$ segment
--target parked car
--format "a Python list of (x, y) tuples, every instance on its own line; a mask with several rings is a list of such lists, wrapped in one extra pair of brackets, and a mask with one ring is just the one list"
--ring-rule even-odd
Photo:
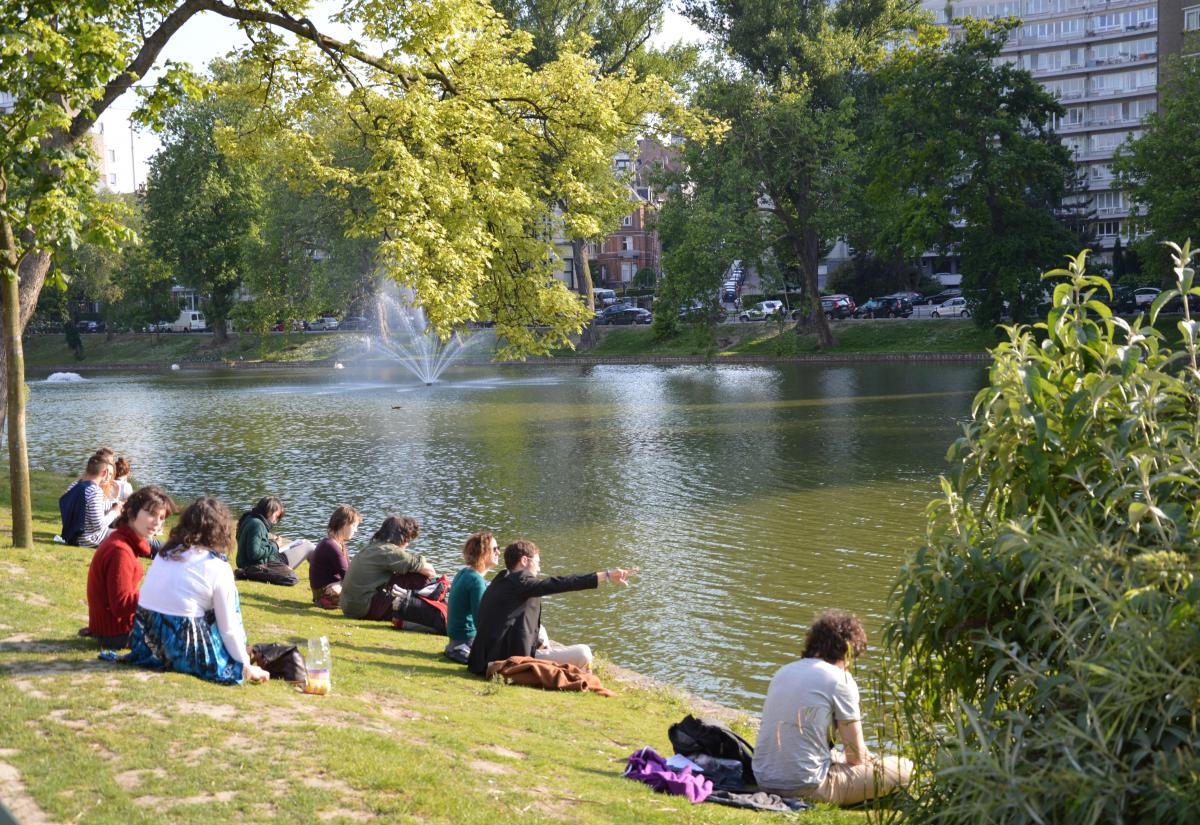
[(920, 293), (913, 291), (898, 291), (886, 297), (896, 297), (903, 298), (914, 305), (920, 301), (922, 297)]
[(682, 306), (678, 312), (678, 319), (682, 321), (694, 321), (706, 319), (710, 319), (715, 323), (723, 323), (727, 320), (728, 316), (724, 309), (717, 305), (703, 302), (697, 299)]
[(170, 322), (164, 321), (153, 322), (146, 325), (145, 332), (150, 333), (162, 333), (170, 331)]
[(333, 331), (339, 329), (339, 323), (337, 319), (330, 316), (323, 316), (315, 320), (306, 324), (306, 329), (310, 331)]
[(174, 321), (168, 322), (168, 331), (177, 333), (186, 332), (201, 332), (206, 331), (208, 327), (207, 322), (203, 313), (198, 311), (185, 309), (180, 311), (179, 315)]
[(599, 325), (615, 325), (648, 324), (652, 323), (652, 314), (647, 310), (624, 304), (615, 304), (598, 315), (595, 322)]
[(349, 316), (343, 320), (338, 324), (337, 329), (345, 331), (362, 331), (371, 329), (372, 324), (365, 316), (357, 315), (355, 316)]
[(935, 318), (948, 317), (954, 317), (969, 318), (971, 314), (967, 306), (966, 299), (961, 297), (951, 297), (932, 310), (931, 316)]
[(103, 321), (81, 319), (77, 321), (75, 325), (77, 330), (81, 333), (99, 333), (105, 331), (105, 325)]
[[(856, 307), (853, 301), (849, 296), (842, 294), (834, 294), (836, 295), (821, 296), (820, 301), (826, 318), (834, 320), (846, 319), (852, 316)], [(793, 312), (793, 317), (798, 317), (799, 310)]]
[(855, 310), (854, 317), (859, 318), (886, 318), (909, 317), (912, 313), (912, 304), (906, 299), (894, 296), (884, 296), (879, 298), (872, 298)]
[(1158, 287), (1142, 287), (1133, 290), (1133, 295), (1135, 303), (1139, 306), (1151, 304), (1161, 291)]
[(777, 300), (769, 300), (760, 302), (739, 314), (739, 319), (743, 321), (764, 321), (784, 314), (785, 310), (783, 303)]
[(614, 290), (605, 288), (593, 288), (593, 293), (594, 305), (598, 308), (605, 308), (616, 303), (617, 297)]
[(929, 296), (922, 301), (926, 305), (940, 305), (949, 299), (961, 296), (962, 292), (961, 288), (949, 288)]

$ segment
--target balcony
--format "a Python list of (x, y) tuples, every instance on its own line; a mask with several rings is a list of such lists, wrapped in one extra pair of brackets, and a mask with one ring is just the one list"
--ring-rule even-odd
[(1097, 218), (1113, 219), (1127, 217), (1129, 216), (1129, 208), (1125, 206), (1119, 207), (1108, 207), (1096, 208), (1095, 213)]

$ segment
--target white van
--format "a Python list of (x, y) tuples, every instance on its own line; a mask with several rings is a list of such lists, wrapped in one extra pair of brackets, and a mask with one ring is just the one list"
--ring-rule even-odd
[(616, 303), (617, 297), (615, 291), (611, 289), (599, 288), (593, 288), (594, 305), (598, 308), (611, 306)]
[(193, 310), (181, 310), (179, 317), (168, 325), (168, 331), (173, 332), (199, 332), (207, 330), (207, 323), (203, 313)]

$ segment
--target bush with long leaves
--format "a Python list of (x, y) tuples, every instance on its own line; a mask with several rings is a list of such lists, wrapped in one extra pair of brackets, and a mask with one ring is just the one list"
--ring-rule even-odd
[[(1085, 823), (1200, 822), (1200, 579), (1200, 371), (1197, 367), (1200, 323), (1190, 312), (1187, 297), (1197, 295), (1190, 246), (1174, 247), (1176, 287), (1159, 294), (1148, 314), (1130, 322), (1114, 316), (1099, 296), (1110, 290), (1106, 280), (1085, 274), (1086, 251), (1046, 277), (1056, 282), (1046, 323), (1007, 328), (1008, 340), (994, 349), (989, 383), (974, 399), (971, 418), (949, 452), (952, 470), (941, 480), (941, 495), (929, 506), (926, 541), (907, 561), (897, 581), (887, 638), (893, 652), (903, 663), (902, 707), (919, 769), (907, 816), (914, 822)], [(1154, 322), (1166, 306), (1181, 306), (1180, 344), (1173, 348)]]

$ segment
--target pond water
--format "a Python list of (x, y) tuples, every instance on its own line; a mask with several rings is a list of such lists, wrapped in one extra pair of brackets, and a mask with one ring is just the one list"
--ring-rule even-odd
[[(886, 598), (904, 554), (921, 536), (924, 507), (935, 493), (945, 454), (986, 375), (980, 365), (881, 363), (845, 365), (456, 368), (430, 388), (393, 369), (223, 371), (96, 375), (83, 382), (31, 381), (28, 436), (33, 467), (74, 473), (94, 448), (105, 443), (132, 460), (135, 482), (162, 484), (182, 501), (201, 493), (216, 495), (238, 513), (264, 494), (278, 494), (288, 506), (280, 533), (317, 539), (335, 506), (350, 503), (368, 517), (350, 551), (356, 550), (388, 512), (414, 515), (423, 527), (415, 548), (451, 575), (461, 566), (460, 545), (472, 530), (493, 529), (502, 544), (522, 536), (540, 545), (546, 574), (579, 572), (620, 565), (641, 568), (632, 586), (547, 598), (543, 617), (552, 637), (564, 642), (586, 641), (618, 663), (734, 707), (757, 711), (773, 671), (798, 656), (804, 628), (820, 608), (841, 607), (858, 612), (876, 639)], [(308, 609), (306, 582), (293, 591), (298, 610)]]

